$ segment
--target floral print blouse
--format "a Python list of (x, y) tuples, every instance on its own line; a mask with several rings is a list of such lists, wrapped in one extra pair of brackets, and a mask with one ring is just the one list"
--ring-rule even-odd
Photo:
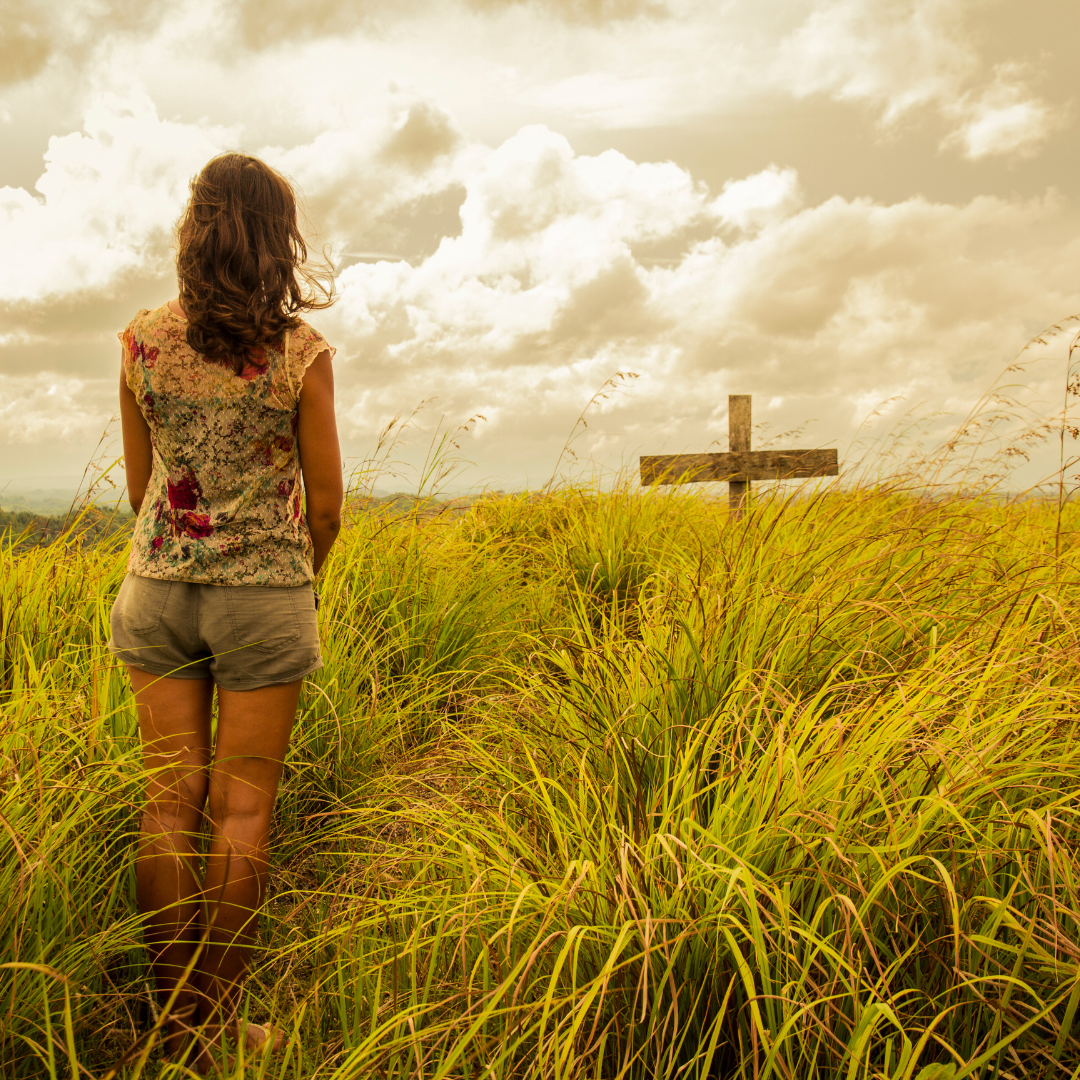
[(152, 473), (134, 531), (128, 570), (137, 576), (217, 585), (298, 586), (313, 580), (312, 545), (302, 507), (301, 474), (297, 440), (298, 398), (305, 370), (328, 345), (319, 333), (303, 322), (278, 345), (265, 348), (261, 366), (249, 360), (239, 376), (227, 365), (206, 361), (186, 343), (187, 322), (165, 305), (154, 310), (141, 310), (122, 333), (124, 373), (150, 429), (153, 446)]

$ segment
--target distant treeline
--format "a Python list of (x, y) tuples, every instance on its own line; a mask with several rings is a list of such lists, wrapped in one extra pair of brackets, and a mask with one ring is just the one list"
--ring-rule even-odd
[(51, 544), (61, 536), (77, 535), (82, 543), (95, 542), (124, 530), (132, 523), (133, 515), (129, 509), (112, 506), (106, 507), (91, 505), (80, 509), (76, 508), (65, 514), (44, 514), (29, 510), (0, 510), (0, 537), (5, 548), (12, 546), (18, 548)]
[[(0, 539), (5, 547), (12, 546), (17, 549), (51, 544), (62, 536), (78, 536), (80, 543), (93, 543), (129, 529), (135, 517), (128, 507), (91, 505), (62, 514), (49, 514), (23, 509), (0, 510)], [(399, 493), (376, 496), (352, 495), (348, 498), (346, 512), (398, 516), (414, 514), (427, 518), (449, 513), (461, 513), (475, 501), (475, 497), (443, 499)]]

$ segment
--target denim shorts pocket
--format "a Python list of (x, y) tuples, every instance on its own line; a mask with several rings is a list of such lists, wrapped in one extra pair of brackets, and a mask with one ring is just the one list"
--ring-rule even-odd
[(258, 586), (231, 586), (225, 598), (234, 647), (263, 655), (275, 654), (299, 639), (301, 630), (293, 589)]
[(139, 635), (152, 634), (159, 629), (173, 583), (169, 581), (140, 577), (130, 573), (124, 579), (113, 607), (112, 620), (118, 620), (126, 634)]

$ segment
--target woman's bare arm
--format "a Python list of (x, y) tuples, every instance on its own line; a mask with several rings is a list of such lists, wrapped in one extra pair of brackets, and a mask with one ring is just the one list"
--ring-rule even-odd
[(300, 459), (306, 498), (306, 516), (314, 547), (314, 571), (319, 572), (334, 541), (340, 532), (343, 497), (342, 464), (335, 417), (333, 368), (329, 351), (322, 351), (306, 371), (299, 399), (298, 435)]
[(141, 412), (134, 394), (127, 384), (122, 362), (120, 380), (120, 407), (125, 471), (129, 503), (137, 515), (140, 510), (152, 470), (152, 444), (150, 430)]

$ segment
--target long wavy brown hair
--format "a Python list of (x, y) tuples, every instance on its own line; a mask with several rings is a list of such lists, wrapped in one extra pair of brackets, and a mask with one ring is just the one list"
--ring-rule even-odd
[(296, 313), (328, 307), (335, 300), (332, 268), (310, 266), (308, 248), (298, 225), (297, 197), (289, 180), (257, 158), (228, 152), (212, 159), (191, 182), (191, 198), (176, 227), (177, 267), (180, 303), (188, 319), (186, 338), (191, 347), (209, 361), (227, 364), (239, 375), (246, 363), (263, 364), (266, 346), (279, 345), (287, 331), (300, 323)]

